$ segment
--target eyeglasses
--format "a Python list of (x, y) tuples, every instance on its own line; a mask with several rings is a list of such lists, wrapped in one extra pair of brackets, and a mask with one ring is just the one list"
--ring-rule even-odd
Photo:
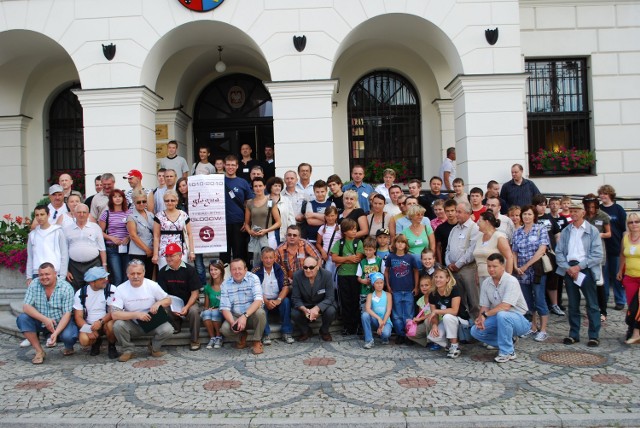
[(148, 202), (145, 200), (141, 200), (139, 201), (135, 201), (135, 204), (138, 205), (144, 204)]
[(627, 222), (628, 225), (633, 224), (640, 224), (640, 220), (631, 220)]
[(312, 270), (316, 268), (318, 266), (316, 265), (310, 266), (306, 265), (302, 267), (304, 268), (302, 269), (307, 270)]
[(177, 199), (165, 199), (164, 201), (165, 203), (170, 202), (177, 202)]
[(288, 237), (296, 237), (300, 236), (298, 234), (288, 233), (285, 235)]

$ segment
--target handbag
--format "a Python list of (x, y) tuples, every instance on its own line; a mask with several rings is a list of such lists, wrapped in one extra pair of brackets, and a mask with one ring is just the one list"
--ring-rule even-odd
[[(540, 259), (544, 273), (548, 273), (552, 271), (553, 270), (553, 266), (550, 259), (548, 254), (550, 250), (548, 247), (547, 249)], [(538, 239), (540, 239), (540, 235), (541, 231), (542, 230), (538, 229)]]
[[(405, 332), (406, 336), (410, 337), (414, 337), (416, 335), (417, 331), (417, 323), (412, 319), (407, 319), (405, 323)], [(421, 310), (416, 317), (420, 317), (429, 306), (427, 303)]]

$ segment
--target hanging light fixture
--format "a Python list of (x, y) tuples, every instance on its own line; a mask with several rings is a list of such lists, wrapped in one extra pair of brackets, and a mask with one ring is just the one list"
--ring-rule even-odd
[(218, 73), (222, 73), (227, 70), (226, 69), (226, 65), (222, 60), (222, 50), (223, 50), (222, 46), (218, 46), (219, 60), (215, 65), (215, 69)]

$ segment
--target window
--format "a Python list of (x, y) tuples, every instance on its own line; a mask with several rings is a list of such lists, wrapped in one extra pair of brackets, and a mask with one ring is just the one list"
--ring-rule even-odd
[(349, 150), (350, 168), (357, 164), (367, 167), (370, 163), (378, 161), (388, 164), (401, 163), (408, 172), (409, 178), (423, 178), (422, 166), (420, 120), (420, 111), (417, 93), (413, 87), (404, 77), (390, 71), (376, 71), (365, 76), (352, 87), (349, 96), (348, 114), (349, 132)]
[[(558, 152), (573, 148), (580, 150), (590, 151), (590, 113), (588, 107), (587, 84), (587, 70), (586, 59), (548, 59), (526, 60), (525, 71), (529, 73), (527, 100), (528, 146), (530, 154), (535, 154), (542, 150)], [(569, 171), (557, 171), (556, 174), (569, 175), (577, 173), (591, 173), (590, 166)], [(533, 175), (540, 175), (545, 172), (536, 168), (535, 164), (530, 161), (530, 169)]]

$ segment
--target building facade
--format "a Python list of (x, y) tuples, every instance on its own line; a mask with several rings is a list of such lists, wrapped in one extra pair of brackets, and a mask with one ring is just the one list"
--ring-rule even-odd
[[(198, 146), (210, 147), (214, 156), (237, 152), (240, 144), (250, 143), (259, 158), (265, 145), (274, 144), (279, 175), (305, 161), (313, 164), (313, 180), (335, 172), (347, 179), (350, 165), (378, 161), (405, 162), (412, 175), (427, 179), (437, 173), (447, 147), (457, 147), (457, 173), (471, 186), (485, 187), (487, 180), (508, 181), (511, 163), (521, 163), (543, 192), (587, 193), (608, 182), (622, 195), (634, 195), (640, 171), (640, 2), (619, 0), (522, 0), (518, 1), (426, 0), (233, 0), (205, 1), (216, 8), (202, 13), (185, 7), (185, 0), (0, 0), (0, 165), (3, 213), (26, 214), (46, 191), (48, 179), (59, 170), (78, 170), (86, 177), (88, 195), (93, 193), (93, 177), (106, 171), (116, 174), (118, 187), (128, 186), (120, 177), (133, 167), (144, 172), (144, 187), (154, 187), (157, 149), (172, 138), (180, 142), (180, 153), (193, 163)], [(578, 147), (595, 153), (596, 166), (562, 176), (536, 170), (529, 156), (540, 148), (554, 149)], [(193, 0), (188, 6), (198, 8), (204, 2)]]

